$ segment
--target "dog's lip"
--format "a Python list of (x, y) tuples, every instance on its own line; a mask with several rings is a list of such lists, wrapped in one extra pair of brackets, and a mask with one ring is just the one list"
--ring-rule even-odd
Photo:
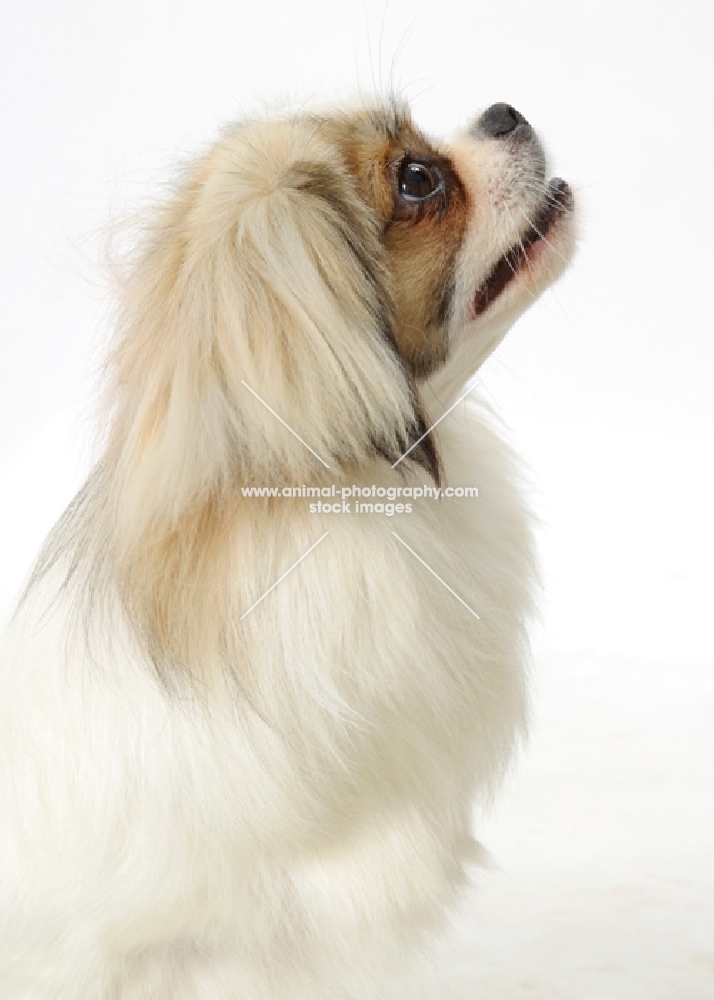
[(519, 240), (496, 262), (489, 275), (476, 292), (473, 303), (473, 316), (479, 316), (496, 300), (530, 257), (529, 250), (545, 239), (558, 219), (573, 208), (573, 193), (565, 180), (556, 177), (551, 180), (545, 192), (541, 206), (529, 227)]

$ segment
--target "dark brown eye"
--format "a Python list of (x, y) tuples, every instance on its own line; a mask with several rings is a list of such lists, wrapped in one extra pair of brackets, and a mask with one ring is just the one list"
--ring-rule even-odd
[(429, 197), (442, 187), (442, 179), (440, 171), (435, 166), (426, 164), (416, 160), (405, 160), (400, 169), (399, 178), (399, 190), (402, 197), (409, 201), (420, 201)]

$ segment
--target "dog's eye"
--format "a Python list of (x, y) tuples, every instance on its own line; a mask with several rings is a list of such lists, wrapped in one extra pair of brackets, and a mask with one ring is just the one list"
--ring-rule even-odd
[(407, 160), (401, 165), (399, 176), (399, 190), (402, 197), (409, 201), (419, 201), (428, 198), (442, 187), (442, 179), (440, 171), (434, 166), (414, 160)]

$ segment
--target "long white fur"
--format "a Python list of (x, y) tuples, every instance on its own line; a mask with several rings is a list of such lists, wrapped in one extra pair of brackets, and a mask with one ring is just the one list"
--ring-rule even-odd
[[(220, 642), (212, 646), (211, 594), (194, 625), (210, 656), (235, 658), (230, 667), (172, 683), (158, 671), (113, 573), (158, 531), (171, 531), (209, 492), (220, 505), (232, 491), (236, 448), (250, 481), (323, 476), (314, 459), (240, 384), (248, 381), (339, 473), (340, 447), (352, 456), (349, 475), (366, 484), (425, 483), (423, 469), (394, 470), (367, 451), (365, 428), (384, 424), (385, 434), (407, 434), (409, 390), (371, 324), (370, 294), (332, 245), (331, 220), (311, 210), (307, 222), (279, 181), (293, 161), (332, 155), (315, 132), (280, 122), (235, 132), (216, 148), (158, 222), (128, 292), (127, 328), (116, 350), (144, 374), (113, 386), (113, 427), (103, 465), (73, 515), (60, 527), (3, 643), (0, 671), (0, 998), (12, 1000), (358, 1000), (396, 995), (395, 972), (440, 924), (466, 881), (466, 865), (478, 856), (471, 833), (471, 802), (490, 798), (525, 727), (527, 636), (535, 576), (531, 532), (517, 465), (482, 406), (462, 404), (438, 428), (445, 482), (479, 487), (479, 500), (418, 503), (403, 517), (306, 515), (304, 502), (243, 505), (226, 530), (228, 589)], [(500, 312), (467, 328), (464, 310), (498, 243), (498, 221), (473, 218), (461, 255), (453, 329), (454, 358), (421, 395), (445, 410), (530, 296), (515, 286)], [(466, 139), (460, 155), (482, 180), (494, 166), (494, 152)], [(330, 535), (243, 620), (239, 616), (327, 530)], [(304, 382), (299, 385), (278, 359), (283, 335), (290, 339)], [(480, 617), (473, 616), (391, 533), (393, 529)], [(194, 257), (178, 274), (175, 259), (179, 239)], [(317, 245), (331, 281), (316, 266), (309, 246)]]

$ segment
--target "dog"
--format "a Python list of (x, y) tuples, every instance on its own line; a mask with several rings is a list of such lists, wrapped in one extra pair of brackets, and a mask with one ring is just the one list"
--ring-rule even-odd
[(488, 409), (468, 390), (469, 382), (517, 318), (569, 263), (574, 243), (573, 196), (564, 180), (547, 180), (544, 150), (528, 121), (508, 104), (493, 104), (449, 144), (437, 144), (418, 131), (405, 105), (387, 102), (238, 122), (186, 170), (171, 197), (153, 213), (122, 289), (116, 337), (107, 363), (101, 458), (41, 550), (3, 641), (0, 675), (0, 997), (13, 1000), (355, 1000), (391, 996), (458, 899), (479, 849), (472, 836), (471, 805), (490, 800), (525, 730), (527, 711), (527, 631), (537, 589), (532, 526), (518, 466)]

